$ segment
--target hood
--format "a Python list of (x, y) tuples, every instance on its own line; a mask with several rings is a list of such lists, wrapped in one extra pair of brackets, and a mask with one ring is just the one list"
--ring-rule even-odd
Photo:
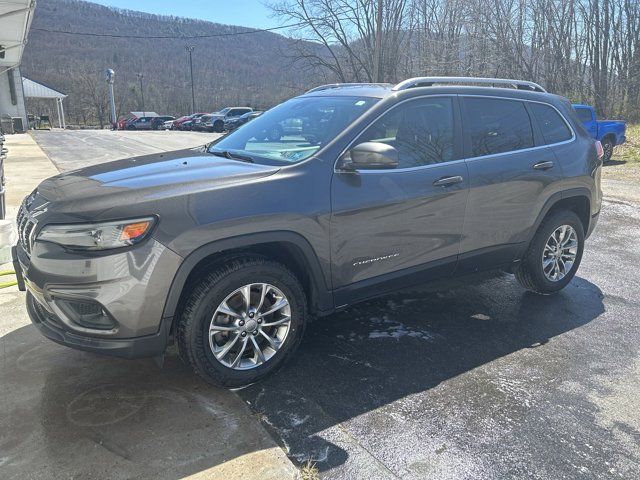
[(131, 205), (177, 197), (251, 181), (271, 175), (278, 171), (279, 167), (262, 165), (227, 159), (207, 154), (203, 148), (143, 156), (97, 165), (59, 175), (44, 181), (38, 188), (38, 194), (68, 213), (77, 212), (104, 211), (115, 207)]

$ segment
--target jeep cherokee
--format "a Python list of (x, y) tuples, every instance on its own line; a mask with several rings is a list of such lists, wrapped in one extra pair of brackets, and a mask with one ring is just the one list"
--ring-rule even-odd
[[(496, 79), (429, 77), (408, 80), (394, 86), (375, 84), (339, 84), (320, 87), (287, 101), (206, 147), (117, 161), (62, 174), (42, 182), (25, 200), (18, 214), (19, 240), (13, 259), (26, 284), (28, 314), (44, 336), (70, 347), (131, 358), (163, 355), (168, 344), (176, 341), (181, 357), (208, 382), (230, 386), (248, 385), (280, 367), (299, 345), (309, 317), (325, 315), (361, 301), (415, 284), (492, 269), (511, 271), (524, 288), (547, 295), (564, 288), (578, 271), (585, 240), (593, 230), (601, 208), (601, 146), (588, 136), (568, 101), (531, 82)], [(277, 126), (291, 123), (302, 127), (276, 138), (268, 134)]]

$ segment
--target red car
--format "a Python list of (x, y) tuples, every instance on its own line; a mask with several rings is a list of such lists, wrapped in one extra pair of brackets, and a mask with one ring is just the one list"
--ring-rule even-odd
[(178, 130), (182, 129), (182, 125), (187, 122), (191, 121), (204, 115), (206, 115), (206, 113), (197, 113), (190, 115), (181, 117), (174, 121), (173, 124), (172, 129), (177, 130)]

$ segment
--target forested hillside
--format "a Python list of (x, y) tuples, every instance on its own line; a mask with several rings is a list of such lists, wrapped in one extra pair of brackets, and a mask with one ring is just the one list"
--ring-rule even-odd
[[(153, 15), (110, 8), (78, 0), (39, 0), (22, 66), (23, 75), (56, 88), (69, 95), (65, 103), (70, 123), (85, 124), (108, 123), (107, 91), (104, 72), (107, 67), (116, 70), (116, 97), (118, 113), (122, 115), (142, 108), (138, 74), (143, 73), (145, 109), (176, 115), (190, 113), (191, 95), (188, 53), (185, 48), (187, 43), (194, 45), (193, 60), (197, 111), (212, 111), (227, 105), (249, 105), (263, 109), (322, 80), (311, 76), (311, 71), (299, 64), (294, 68), (285, 54), (297, 42), (272, 32), (263, 32), (224, 37), (197, 39), (127, 39), (84, 36), (45, 32), (38, 29), (115, 34), (120, 35), (179, 36), (207, 35), (251, 30), (246, 28), (221, 25), (197, 20)], [(29, 101), (32, 113), (45, 113), (54, 109), (50, 102)]]

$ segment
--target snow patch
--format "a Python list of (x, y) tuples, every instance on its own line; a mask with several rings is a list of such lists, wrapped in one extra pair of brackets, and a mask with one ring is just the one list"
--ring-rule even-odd
[(380, 328), (378, 328), (368, 334), (368, 339), (391, 338), (398, 340), (404, 337), (416, 338), (427, 341), (433, 341), (436, 335), (428, 331), (404, 325), (403, 323), (390, 320), (387, 316), (383, 316), (381, 319), (376, 317), (370, 318), (369, 321)]

